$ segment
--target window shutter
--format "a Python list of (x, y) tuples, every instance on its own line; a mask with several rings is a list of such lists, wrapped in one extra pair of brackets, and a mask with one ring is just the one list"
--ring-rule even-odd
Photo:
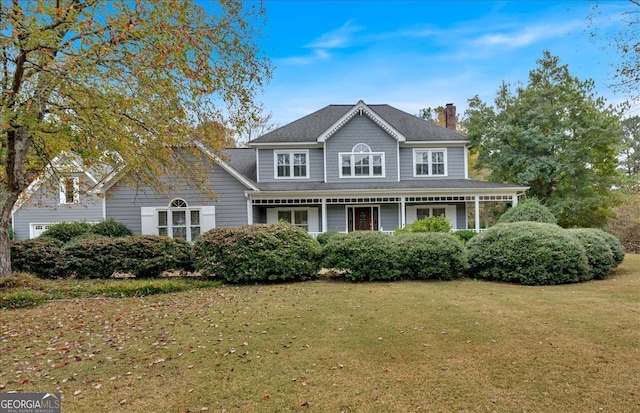
[(146, 235), (158, 235), (157, 217), (156, 208), (152, 207), (141, 207), (141, 234)]
[(310, 232), (319, 232), (319, 219), (318, 208), (310, 208), (308, 211), (308, 219), (309, 223), (308, 230)]
[(216, 224), (215, 217), (215, 206), (204, 206), (200, 208), (200, 226), (201, 234), (211, 229), (215, 228)]
[(413, 223), (417, 218), (417, 206), (407, 206), (406, 209), (406, 215), (405, 220), (407, 225), (408, 224)]
[(267, 223), (270, 224), (276, 223), (278, 222), (278, 218), (277, 209), (273, 208), (269, 208), (268, 210), (267, 208)]

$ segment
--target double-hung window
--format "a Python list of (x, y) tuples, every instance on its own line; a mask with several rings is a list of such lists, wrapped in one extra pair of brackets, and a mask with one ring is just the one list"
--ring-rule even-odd
[(275, 151), (275, 178), (308, 178), (308, 151)]
[(384, 177), (384, 152), (372, 152), (369, 146), (363, 143), (356, 144), (350, 153), (340, 153), (340, 177)]
[(447, 176), (446, 149), (414, 149), (414, 176)]
[(200, 221), (200, 209), (189, 209), (187, 203), (181, 199), (174, 199), (170, 204), (169, 208), (165, 209), (159, 209), (157, 212), (157, 230), (159, 235), (185, 239), (191, 241), (195, 240), (201, 234)]

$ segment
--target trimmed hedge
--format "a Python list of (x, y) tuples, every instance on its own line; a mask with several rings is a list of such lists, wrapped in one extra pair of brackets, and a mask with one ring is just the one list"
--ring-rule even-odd
[(397, 236), (394, 241), (398, 244), (399, 262), (402, 268), (403, 278), (422, 280), (432, 279), (447, 280), (458, 278), (465, 269), (467, 264), (465, 248), (459, 239), (450, 234), (442, 233), (410, 233)]
[(452, 234), (464, 244), (465, 244), (471, 239), (477, 235), (476, 231), (470, 230), (461, 230), (459, 231), (453, 232)]
[(394, 236), (376, 231), (357, 231), (333, 238), (324, 247), (322, 255), (322, 267), (346, 271), (344, 275), (347, 280), (354, 281), (389, 281), (402, 279), (402, 271), (398, 245), (394, 240)]
[(470, 240), (467, 244), (469, 266), (468, 275), (474, 278), (513, 282), (529, 285), (544, 285), (576, 282), (584, 280), (590, 273), (587, 256), (583, 245), (569, 232), (554, 224), (527, 222), (515, 222), (494, 226)]
[(620, 240), (614, 235), (603, 230), (597, 229), (596, 230), (604, 239), (608, 244), (611, 249), (613, 256), (614, 261), (613, 268), (617, 267), (623, 262), (625, 257), (625, 253)]
[(139, 278), (159, 276), (165, 270), (191, 270), (191, 246), (186, 240), (150, 235), (140, 235), (130, 237), (112, 238), (97, 236), (81, 237), (76, 240), (65, 245), (63, 251), (63, 271), (79, 278), (108, 278), (115, 272), (122, 272), (131, 273)]
[(199, 236), (193, 247), (194, 266), (202, 275), (222, 280), (228, 283), (250, 283), (300, 281), (316, 279), (319, 268), (319, 255), (321, 249), (319, 243), (301, 228), (283, 222), (276, 224), (256, 224), (233, 228), (215, 228)]
[(557, 220), (549, 208), (544, 205), (537, 198), (528, 198), (520, 201), (517, 206), (509, 209), (499, 217), (498, 223), (506, 223), (527, 221), (548, 223), (553, 224), (557, 224)]
[(11, 241), (11, 258), (12, 270), (15, 272), (24, 272), (33, 274), (43, 278), (56, 278), (60, 276), (63, 263), (62, 251), (63, 243), (57, 239), (51, 238), (38, 238), (21, 241)]
[(590, 273), (586, 279), (602, 279), (610, 273), (614, 265), (614, 256), (608, 243), (602, 235), (603, 231), (591, 228), (577, 228), (567, 230), (581, 242), (586, 252), (590, 269)]

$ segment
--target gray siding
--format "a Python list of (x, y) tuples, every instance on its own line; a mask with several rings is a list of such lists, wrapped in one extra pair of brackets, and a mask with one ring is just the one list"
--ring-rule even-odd
[(382, 230), (387, 231), (393, 231), (399, 227), (399, 204), (380, 204), (380, 225), (382, 226)]
[(232, 176), (217, 165), (211, 167), (212, 172), (208, 175), (215, 194), (216, 200), (209, 199), (208, 195), (196, 191), (185, 182), (181, 184), (179, 179), (172, 180), (174, 186), (180, 189), (170, 194), (159, 194), (147, 187), (140, 188), (136, 191), (123, 182), (119, 182), (107, 191), (106, 212), (107, 218), (112, 218), (127, 225), (135, 234), (141, 233), (141, 207), (167, 207), (172, 199), (179, 198), (184, 199), (189, 206), (199, 206), (216, 205), (215, 213), (216, 227), (232, 227), (244, 225), (248, 223), (246, 199), (244, 195), (246, 188)]
[(347, 230), (347, 226), (346, 219), (347, 219), (345, 206), (341, 205), (327, 205), (327, 231), (333, 231), (344, 232)]
[[(275, 179), (274, 175), (275, 163), (274, 152), (281, 150), (294, 150), (296, 149), (283, 148), (281, 149), (261, 149), (257, 150), (259, 174), (258, 178), (260, 182), (285, 182), (289, 179), (283, 179), (281, 178)], [(293, 178), (289, 181), (312, 181), (321, 182), (324, 180), (323, 159), (323, 148), (305, 148), (300, 151), (308, 151), (308, 156), (309, 178)]]
[[(30, 235), (30, 224), (47, 224), (63, 222), (98, 222), (103, 220), (103, 199), (91, 192), (80, 194), (80, 204), (59, 204), (59, 190), (57, 182), (48, 181), (39, 188), (13, 215), (14, 237), (17, 240), (29, 239)], [(72, 176), (79, 176), (81, 180), (80, 186), (82, 191), (83, 184), (87, 186), (89, 181), (85, 174), (75, 174)]]
[[(447, 153), (447, 174), (446, 178), (455, 179), (465, 179), (465, 160), (464, 153), (467, 148), (461, 147), (450, 147), (443, 146), (436, 149), (446, 149)], [(414, 147), (400, 147), (400, 158), (401, 166), (400, 170), (401, 176), (401, 180), (442, 179), (445, 177), (414, 177), (413, 151)]]
[[(325, 142), (327, 169), (327, 182), (361, 182), (390, 181), (394, 182), (398, 180), (397, 171), (397, 141), (388, 134), (366, 116), (356, 116), (345, 125)], [(385, 152), (385, 177), (357, 178), (340, 178), (340, 166), (339, 153), (351, 152), (353, 147), (359, 143), (364, 143), (368, 145), (373, 152)]]

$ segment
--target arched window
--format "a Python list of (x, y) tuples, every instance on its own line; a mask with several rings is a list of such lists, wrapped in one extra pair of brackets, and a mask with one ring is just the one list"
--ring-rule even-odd
[(366, 143), (357, 143), (352, 149), (351, 153), (340, 153), (340, 177), (384, 177), (384, 152), (372, 152), (371, 148)]
[(186, 201), (177, 197), (171, 201), (167, 209), (158, 209), (158, 234), (175, 238), (181, 238), (191, 241), (195, 240), (200, 233), (200, 209), (189, 209)]

